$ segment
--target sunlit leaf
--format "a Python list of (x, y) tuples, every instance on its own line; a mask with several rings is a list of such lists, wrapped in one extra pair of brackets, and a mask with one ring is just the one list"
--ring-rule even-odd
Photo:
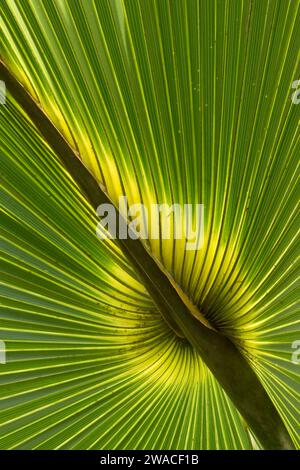
[[(299, 340), (299, 283), (297, 275), (299, 216), (299, 107), (292, 102), (292, 82), (299, 78), (300, 2), (181, 0), (99, 0), (95, 1), (47, 0), (6, 0), (1, 7), (1, 58), (46, 113), (117, 205), (119, 196), (126, 195), (130, 204), (141, 202), (148, 208), (154, 203), (204, 204), (204, 246), (198, 251), (186, 251), (186, 240), (149, 240), (150, 250), (211, 325), (235, 343), (251, 364), (279, 412), (296, 446), (300, 447), (299, 366), (291, 361), (293, 341)], [(177, 338), (163, 320), (133, 267), (114, 242), (100, 242), (96, 236), (97, 217), (78, 187), (18, 104), (8, 95), (6, 104), (0, 107), (1, 165), (1, 280), (1, 313), (0, 336), (7, 346), (7, 364), (0, 366), (1, 393), (0, 448), (252, 448), (247, 426), (193, 347)]]

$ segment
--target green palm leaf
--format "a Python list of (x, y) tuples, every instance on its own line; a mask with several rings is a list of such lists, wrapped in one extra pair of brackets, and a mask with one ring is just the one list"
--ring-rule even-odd
[[(205, 207), (205, 245), (200, 251), (185, 251), (185, 240), (150, 240), (147, 249), (177, 287), (199, 310), (195, 313), (232, 341), (252, 367), (278, 411), (295, 445), (299, 448), (299, 365), (291, 363), (292, 341), (299, 339), (299, 319), (296, 306), (298, 293), (296, 261), (300, 246), (296, 244), (298, 207), (296, 170), (299, 152), (298, 107), (291, 102), (291, 84), (299, 72), (299, 39), (300, 11), (298, 2), (136, 1), (107, 1), (83, 2), (34, 0), (30, 1), (7, 1), (2, 7), (1, 29), (3, 38), (2, 60), (38, 103), (116, 205), (120, 195), (126, 194), (129, 203), (203, 203)], [(252, 448), (247, 425), (193, 346), (177, 338), (158, 312), (162, 295), (145, 277), (145, 269), (113, 241), (98, 242), (95, 232), (97, 217), (81, 191), (81, 182), (63, 168), (59, 149), (52, 150), (17, 102), (9, 95), (5, 106), (0, 106), (1, 160), (1, 335), (7, 346), (7, 364), (0, 369), (1, 389), (0, 448)]]

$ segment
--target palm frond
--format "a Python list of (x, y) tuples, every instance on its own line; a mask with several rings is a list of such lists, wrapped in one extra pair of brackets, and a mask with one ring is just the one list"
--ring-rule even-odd
[[(186, 240), (149, 240), (149, 249), (211, 325), (237, 345), (258, 376), (280, 414), (296, 446), (300, 447), (299, 366), (291, 362), (292, 342), (299, 339), (298, 280), (297, 274), (299, 217), (298, 192), (299, 108), (291, 102), (291, 84), (299, 75), (299, 42), (300, 10), (298, 2), (236, 1), (103, 0), (92, 2), (63, 0), (7, 0), (1, 7), (1, 58), (49, 117), (115, 204), (124, 193), (130, 204), (142, 202), (148, 207), (153, 203), (201, 203), (205, 205), (204, 246), (200, 251), (185, 251)], [(154, 304), (128, 260), (113, 242), (99, 243), (95, 235), (96, 215), (56, 156), (14, 100), (9, 97), (6, 106), (0, 106), (1, 130), (1, 216), (2, 314), (0, 336), (8, 346), (8, 363), (0, 370), (2, 402), (0, 447), (24, 448), (251, 448), (248, 432), (234, 406), (193, 348), (177, 340), (162, 320)]]

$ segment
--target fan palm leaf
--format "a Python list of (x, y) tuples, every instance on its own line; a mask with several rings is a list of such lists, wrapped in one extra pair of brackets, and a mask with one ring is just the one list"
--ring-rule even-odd
[[(298, 2), (138, 1), (7, 1), (1, 8), (2, 70), (9, 92), (5, 106), (0, 106), (1, 134), (1, 337), (7, 346), (7, 364), (0, 369), (1, 390), (0, 441), (1, 448), (252, 448), (249, 424), (264, 446), (299, 446), (299, 371), (291, 359), (293, 341), (299, 339), (297, 264), (298, 201), (297, 197), (299, 142), (298, 109), (291, 99), (291, 85), (299, 72), (299, 39), (300, 11)], [(186, 240), (113, 241), (97, 239), (95, 209), (100, 202), (112, 201), (116, 206), (121, 195), (126, 195), (130, 204), (142, 202), (148, 208), (154, 203), (204, 204), (204, 246), (198, 251), (186, 251)]]

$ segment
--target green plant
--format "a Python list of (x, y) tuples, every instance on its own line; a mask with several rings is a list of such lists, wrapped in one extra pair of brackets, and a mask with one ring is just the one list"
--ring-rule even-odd
[[(2, 5), (1, 32), (3, 38), (1, 76), (8, 88), (6, 104), (0, 106), (1, 160), (1, 323), (0, 336), (7, 348), (7, 362), (0, 370), (2, 406), (0, 447), (10, 448), (252, 448), (255, 437), (264, 448), (299, 448), (299, 371), (291, 359), (293, 341), (299, 339), (299, 322), (296, 306), (297, 294), (296, 247), (297, 221), (297, 156), (299, 152), (298, 109), (291, 99), (291, 85), (299, 73), (297, 33), (300, 21), (298, 2), (237, 1), (103, 0), (99, 1), (11, 0)], [(204, 247), (195, 251), (185, 251), (185, 240), (97, 240), (95, 210), (100, 203), (112, 201), (116, 206), (119, 195), (126, 195), (130, 203), (205, 204)]]

